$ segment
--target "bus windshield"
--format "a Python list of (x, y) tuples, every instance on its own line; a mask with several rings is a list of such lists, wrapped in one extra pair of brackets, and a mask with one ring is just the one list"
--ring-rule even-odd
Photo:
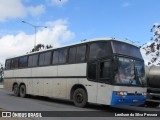
[(134, 60), (132, 59), (127, 58), (119, 57), (118, 62), (118, 70), (116, 71), (115, 78), (115, 84), (130, 85), (135, 85), (142, 86), (146, 85), (145, 77), (144, 64), (143, 62)]
[(130, 52), (131, 54), (132, 52), (132, 57), (133, 57), (141, 59), (143, 59), (141, 55), (140, 50), (138, 47), (125, 43), (123, 43), (119, 41), (112, 41), (113, 45), (113, 49), (114, 53), (120, 54), (124, 55), (131, 56)]

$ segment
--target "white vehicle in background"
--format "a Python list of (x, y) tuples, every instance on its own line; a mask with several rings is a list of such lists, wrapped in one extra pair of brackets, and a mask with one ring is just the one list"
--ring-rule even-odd
[(110, 38), (111, 39), (103, 38), (91, 40), (71, 45), (62, 47), (33, 53), (12, 58), (6, 59), (4, 76), (5, 75), (4, 81), (6, 90), (13, 91), (15, 96), (26, 97), (27, 94), (34, 95), (43, 96), (73, 100), (74, 104), (79, 107), (84, 107), (88, 103), (94, 103), (113, 106), (120, 105), (140, 105), (145, 103), (146, 97), (146, 86), (144, 66), (144, 61), (141, 55), (140, 50), (137, 46), (124, 42)]

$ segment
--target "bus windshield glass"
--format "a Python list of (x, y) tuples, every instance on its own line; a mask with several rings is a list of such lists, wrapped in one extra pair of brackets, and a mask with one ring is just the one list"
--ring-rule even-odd
[(115, 79), (115, 84), (130, 85), (144, 86), (146, 85), (145, 76), (144, 66), (144, 62), (138, 61), (131, 59), (127, 58), (119, 57), (118, 62), (118, 70), (116, 72), (115, 77), (114, 81)]
[(125, 43), (117, 41), (112, 41), (113, 45), (113, 49), (114, 53), (125, 55), (134, 57), (138, 58), (143, 59), (141, 55), (140, 50), (138, 47)]

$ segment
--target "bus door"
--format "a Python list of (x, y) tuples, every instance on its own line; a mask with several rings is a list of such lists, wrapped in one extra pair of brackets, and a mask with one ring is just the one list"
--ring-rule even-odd
[(111, 83), (112, 67), (111, 68), (112, 64), (112, 63), (110, 59), (109, 60), (105, 60), (101, 61), (98, 62), (98, 85), (97, 94), (98, 92), (97, 97), (97, 103), (105, 104), (109, 104), (110, 102), (111, 97), (111, 93), (112, 89), (110, 83)]
[(88, 94), (88, 101), (90, 102), (97, 103), (97, 88), (98, 80), (97, 75), (98, 77), (97, 72), (97, 70), (98, 66), (97, 61), (93, 61), (88, 63), (87, 72), (87, 77), (89, 81), (88, 80), (88, 84), (86, 81), (86, 86), (85, 84)]

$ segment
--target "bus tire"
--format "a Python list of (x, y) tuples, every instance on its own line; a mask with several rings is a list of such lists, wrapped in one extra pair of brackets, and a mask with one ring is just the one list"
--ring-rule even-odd
[(75, 90), (73, 94), (73, 101), (75, 105), (75, 106), (80, 107), (85, 107), (87, 103), (88, 99), (87, 94), (85, 90), (81, 88), (79, 88)]
[(15, 84), (13, 87), (13, 91), (14, 95), (18, 97), (19, 95), (19, 91), (18, 84)]
[(20, 97), (25, 98), (26, 96), (26, 86), (25, 85), (21, 85), (20, 88)]

